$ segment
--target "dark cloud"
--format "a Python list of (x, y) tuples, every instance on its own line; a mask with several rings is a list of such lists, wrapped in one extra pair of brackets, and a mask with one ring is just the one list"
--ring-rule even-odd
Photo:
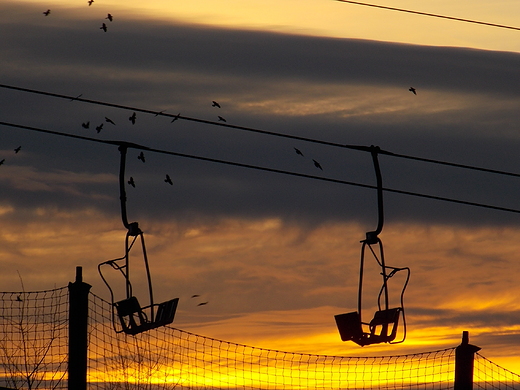
[[(18, 15), (18, 29), (13, 29), (13, 21), (4, 17), (0, 26), (1, 82), (92, 99), (216, 121), (219, 114), (229, 123), (345, 144), (374, 145), (398, 153), (512, 171), (516, 165), (519, 91), (518, 71), (520, 60), (519, 54), (440, 47), (427, 47), (358, 40), (322, 38), (210, 28), (198, 26), (117, 19), (104, 34), (91, 14), (77, 18), (72, 11), (48, 20), (29, 16), (29, 7), (8, 2), (1, 7)], [(136, 188), (128, 188), (128, 206), (133, 219), (189, 219), (195, 216), (280, 217), (314, 224), (329, 220), (359, 220), (370, 226), (376, 223), (375, 192), (367, 189), (148, 152), (146, 164), (141, 164), (133, 150), (128, 155), (127, 173), (136, 180)], [(0, 89), (0, 98), (3, 108), (0, 120), (104, 139), (127, 140), (160, 149), (365, 184), (375, 185), (375, 177), (369, 154), (360, 152), (206, 125), (139, 113), (135, 126), (129, 122), (130, 111)], [(2, 127), (2, 158), (7, 158), (0, 180), (7, 190), (1, 202), (21, 208), (52, 207), (67, 209), (94, 207), (115, 218), (118, 214), (117, 181), (74, 180), (62, 187), (51, 181), (46, 189), (16, 186), (15, 169), (32, 169), (41, 179), (62, 172), (71, 175), (118, 175), (118, 148)], [(383, 156), (381, 160), (385, 187), (516, 208), (517, 179)], [(395, 194), (385, 194), (387, 221), (453, 222), (461, 224), (515, 224), (517, 215)], [(117, 125), (105, 125), (99, 135), (94, 129), (108, 115)], [(23, 153), (16, 156), (9, 151), (23, 143)], [(173, 187), (162, 182), (166, 173), (173, 177)], [(211, 107), (211, 100), (219, 100), (222, 109)], [(407, 91), (412, 84), (418, 91), (417, 97)], [(323, 171), (314, 168), (312, 160), (320, 161)], [(84, 121), (90, 121), (91, 129), (81, 128)], [(306, 157), (295, 154), (294, 147), (301, 149)]]

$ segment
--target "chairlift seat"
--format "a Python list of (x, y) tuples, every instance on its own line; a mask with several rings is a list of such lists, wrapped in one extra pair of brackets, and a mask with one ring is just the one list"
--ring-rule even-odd
[(390, 309), (377, 311), (374, 315), (374, 318), (370, 321), (369, 325), (370, 333), (370, 339), (374, 341), (374, 343), (381, 342), (391, 342), (396, 338), (400, 314), (403, 308), (399, 307)]
[(148, 320), (148, 318), (143, 309), (148, 309), (153, 310), (152, 306), (141, 307), (136, 297), (131, 297), (115, 303), (116, 310), (122, 327), (123, 332), (133, 335), (152, 329), (172, 323), (173, 321), (178, 304), (179, 298), (175, 298), (157, 305), (157, 313), (153, 322)]
[(114, 304), (116, 308), (119, 319), (124, 332), (128, 334), (136, 334), (148, 329), (148, 320), (139, 303), (137, 298), (134, 296), (117, 302)]
[[(356, 311), (338, 315), (335, 316), (336, 323), (341, 337), (342, 341), (352, 341), (361, 346), (386, 342), (391, 342), (396, 338), (399, 319), (402, 308), (399, 307), (390, 309), (377, 311), (374, 315), (374, 317), (368, 324), (361, 322), (360, 314)], [(363, 325), (368, 325), (369, 332), (363, 331)]]

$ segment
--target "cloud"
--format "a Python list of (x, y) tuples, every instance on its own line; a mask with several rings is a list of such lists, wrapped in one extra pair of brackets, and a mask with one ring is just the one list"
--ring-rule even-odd
[[(94, 99), (213, 120), (221, 113), (230, 123), (348, 144), (377, 145), (396, 152), (509, 170), (517, 148), (517, 121), (518, 85), (514, 83), (519, 54), (438, 47), (427, 47), (356, 40), (323, 38), (211, 28), (202, 26), (122, 20), (104, 35), (90, 18), (77, 19), (72, 11), (69, 16), (25, 25), (29, 34), (16, 34), (9, 22), (2, 22), (4, 70), (2, 78), (14, 84)], [(2, 99), (15, 104), (7, 109), (4, 120), (107, 139), (125, 139), (154, 147), (308, 174), (321, 174), (312, 165), (312, 157), (325, 167), (324, 176), (373, 185), (374, 174), (367, 154), (178, 121), (172, 125), (169, 119), (139, 114), (136, 126), (128, 124), (129, 111), (2, 90)], [(200, 215), (279, 216), (313, 221), (335, 219), (371, 221), (370, 191), (193, 161), (153, 156), (148, 166), (129, 165), (128, 171), (140, 184), (128, 197), (144, 215), (190, 218), (195, 212)], [(514, 184), (499, 177), (381, 157), (384, 180), (387, 187), (514, 207)], [(117, 152), (107, 148), (17, 131), (8, 135), (5, 141), (14, 144), (36, 141), (46, 148), (32, 146), (35, 158), (31, 162), (48, 171), (70, 166), (77, 171), (88, 169), (92, 175), (117, 174)], [(511, 223), (515, 220), (507, 214), (387, 194), (389, 219), (451, 221), (463, 224)], [(118, 126), (106, 125), (100, 134), (82, 129), (79, 124), (90, 119), (93, 126), (104, 122), (104, 115), (113, 118)], [(173, 191), (158, 187), (167, 172), (177, 180)], [(292, 152), (295, 145), (306, 152), (307, 159), (301, 159)], [(218, 112), (209, 105), (216, 98), (225, 107)], [(104, 187), (94, 190), (103, 197), (115, 195)], [(412, 84), (418, 89), (417, 97), (406, 91)], [(52, 154), (53, 161), (37, 159)]]

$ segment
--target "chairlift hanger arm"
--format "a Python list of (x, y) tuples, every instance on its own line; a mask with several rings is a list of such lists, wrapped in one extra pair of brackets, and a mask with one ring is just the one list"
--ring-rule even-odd
[(369, 150), (371, 154), (376, 176), (377, 192), (378, 216), (378, 222), (376, 230), (366, 233), (366, 242), (369, 244), (374, 244), (378, 242), (378, 236), (381, 232), (383, 228), (384, 220), (383, 195), (383, 191), (382, 176), (378, 159), (378, 155), (381, 151), (379, 147), (372, 145)]

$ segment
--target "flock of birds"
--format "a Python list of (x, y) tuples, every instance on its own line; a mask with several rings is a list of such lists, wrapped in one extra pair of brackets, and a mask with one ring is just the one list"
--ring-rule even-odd
[[(206, 301), (204, 301), (199, 303), (198, 302), (197, 306), (203, 306), (208, 304), (210, 302)], [(191, 296), (192, 299), (195, 298), (201, 297), (200, 296), (199, 294), (195, 294)]]
[[(105, 123), (115, 125), (115, 122), (111, 119), (105, 116), (105, 121), (96, 126), (95, 129), (99, 134), (103, 129)], [(137, 115), (134, 111), (128, 119), (134, 126), (137, 119)], [(174, 185), (170, 176), (166, 174), (164, 182), (170, 185)], [(314, 166), (323, 171), (323, 168), (317, 160), (312, 159)], [(129, 186), (136, 187), (134, 177), (130, 177), (128, 181)], [(305, 157), (302, 151), (294, 146), (295, 153), (301, 157)], [(85, 130), (90, 128), (90, 121), (82, 122), (82, 126)], [(144, 163), (145, 163), (145, 157), (143, 151), (136, 157)], [(220, 109), (221, 105), (216, 101), (212, 101), (212, 107)], [(415, 95), (417, 95), (417, 89), (410, 86), (409, 91)], [(106, 19), (111, 22), (114, 20), (112, 14), (108, 13)], [(107, 25), (103, 22), (100, 28), (105, 32), (107, 32)], [(171, 124), (180, 118), (180, 113), (171, 119)], [(217, 115), (218, 121), (227, 122), (225, 118), (220, 115)], [(48, 9), (42, 13), (46, 17), (50, 15), (51, 11), (52, 10)], [(21, 145), (14, 149), (16, 155), (21, 149)], [(87, 0), (88, 6), (91, 6), (94, 2), (94, 0)], [(0, 160), (0, 165), (4, 164), (6, 160), (4, 159)], [(80, 95), (76, 98), (71, 99), (71, 101), (75, 100), (83, 95)], [(164, 111), (156, 113), (156, 116), (163, 113)]]
[[(106, 122), (112, 125), (116, 125), (113, 120), (105, 116), (105, 121), (95, 127), (97, 134), (101, 132)], [(134, 125), (135, 125), (137, 118), (136, 112), (133, 112), (131, 116), (127, 119)], [(323, 171), (323, 168), (319, 162), (314, 159), (312, 159), (314, 166)], [(167, 173), (164, 182), (173, 186), (173, 182)], [(295, 153), (301, 157), (305, 157), (302, 151), (294, 146)], [(212, 101), (212, 107), (221, 109), (221, 105), (217, 101)], [(90, 129), (90, 121), (86, 122), (83, 122), (81, 126), (85, 129)], [(144, 163), (145, 159), (144, 153), (141, 151), (137, 158)], [(127, 183), (135, 188), (135, 182), (132, 176)], [(417, 89), (410, 86), (409, 91), (416, 95), (417, 95)], [(171, 121), (172, 123), (179, 119), (181, 113), (175, 115)], [(218, 121), (227, 122), (222, 116), (218, 115)], [(14, 149), (16, 155), (21, 149), (21, 145)], [(50, 10), (44, 12), (45, 17), (50, 14)], [(70, 100), (73, 101), (82, 96), (81, 94)], [(155, 116), (162, 114), (165, 110), (157, 112)], [(0, 165), (4, 164), (6, 160), (4, 159), (0, 160)], [(109, 13), (108, 16), (109, 20), (112, 21), (113, 17)], [(89, 5), (95, 1), (93, 0), (89, 0)]]
[[(98, 134), (103, 130), (105, 123), (115, 126), (116, 125), (115, 121), (105, 115), (104, 120), (105, 121), (94, 127)], [(131, 116), (128, 117), (128, 120), (135, 126), (137, 119), (137, 115), (134, 111)], [(165, 176), (164, 182), (170, 185), (173, 185), (173, 182), (170, 176), (167, 173)], [(146, 158), (143, 151), (141, 151), (137, 158), (144, 163), (146, 162)], [(81, 124), (82, 128), (86, 129), (90, 129), (91, 121), (86, 121)], [(136, 183), (133, 177), (130, 177), (127, 183), (134, 188), (136, 187)], [(217, 101), (212, 101), (211, 107), (221, 108), (221, 105)], [(172, 123), (179, 119), (180, 113), (176, 114), (171, 121)], [(218, 116), (219, 121), (226, 122), (226, 119), (219, 115)], [(165, 112), (162, 110), (154, 115), (157, 116)], [(76, 99), (83, 95), (78, 95), (78, 97), (71, 99), (71, 101), (78, 100)], [(5, 160), (2, 160), (0, 164), (1, 165)]]
[[(105, 32), (107, 32), (108, 29), (106, 23), (103, 22), (101, 27), (99, 28)], [(106, 19), (111, 22), (113, 21), (113, 16), (109, 13), (108, 12)], [(42, 13), (46, 17), (50, 15), (51, 11), (52, 10), (48, 9)], [(87, 0), (88, 6), (91, 6), (94, 2), (94, 0)]]

